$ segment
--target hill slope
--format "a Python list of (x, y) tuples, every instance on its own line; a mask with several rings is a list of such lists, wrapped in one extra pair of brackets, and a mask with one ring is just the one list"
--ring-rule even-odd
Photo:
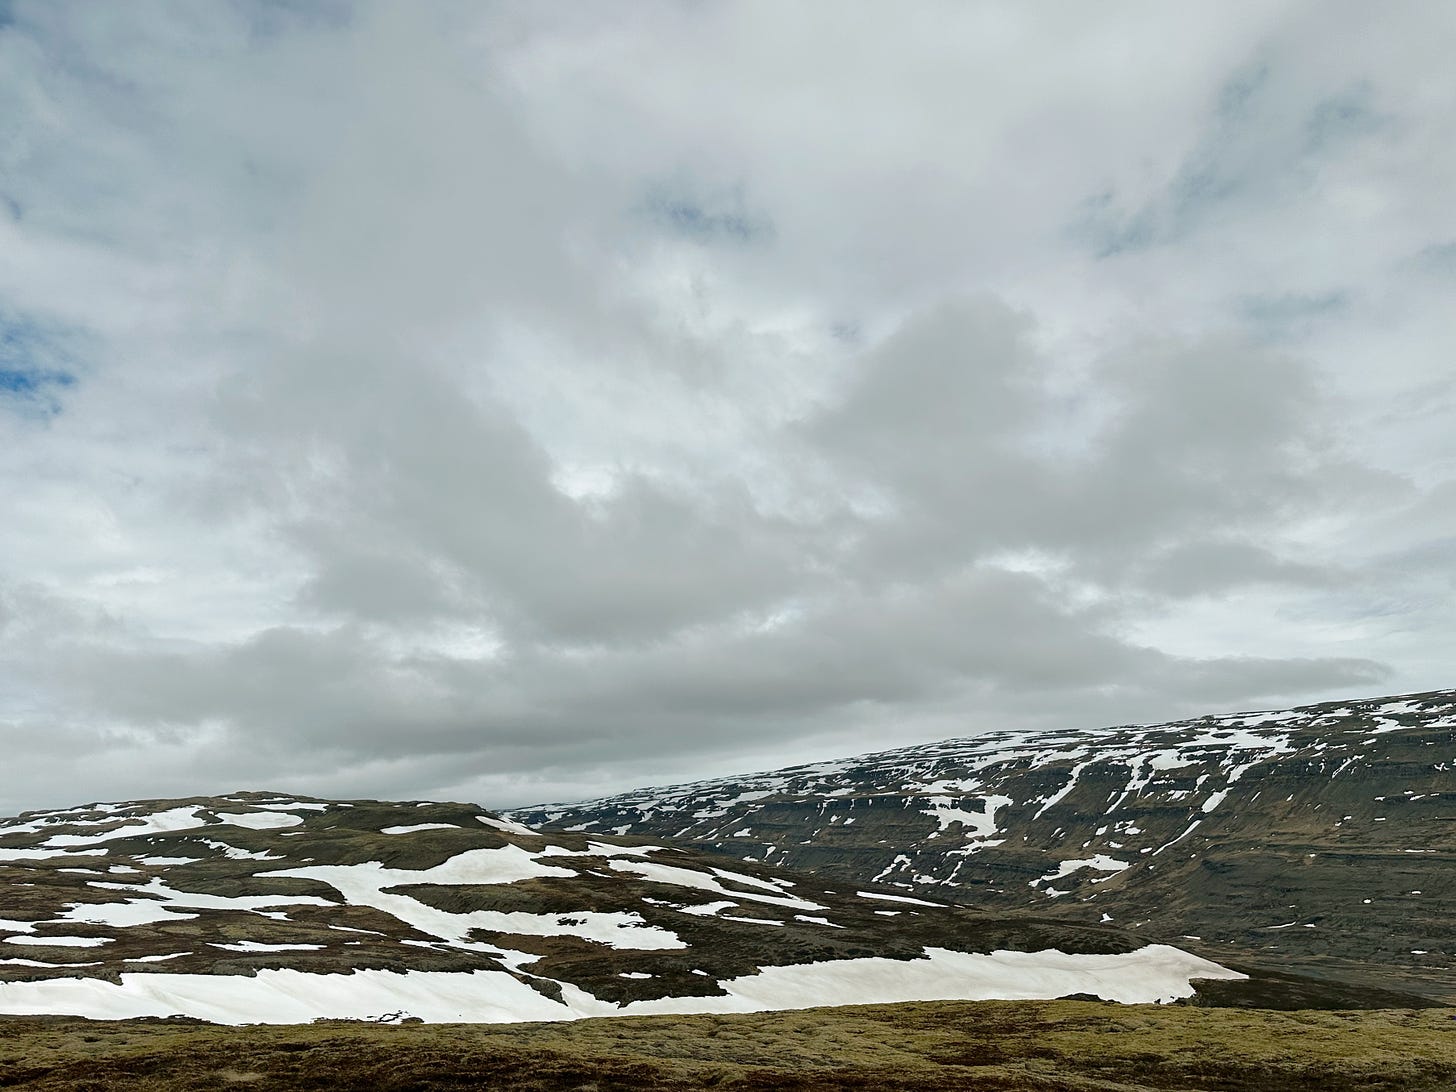
[(639, 791), (585, 803), (517, 809), (511, 815), (546, 829), (631, 834), (691, 843), (748, 861), (767, 861), (845, 882), (872, 880), (987, 910), (1027, 910), (1074, 919), (1111, 921), (1218, 958), (1263, 957), (1310, 974), (1368, 982), (1456, 1001), (1456, 919), (1442, 908), (1456, 903), (1456, 690), (1148, 725), (1046, 734), (1002, 732), (765, 773)]
[(1196, 978), (1238, 993), (1290, 995), (1287, 984), (1226, 969), (1214, 962), (1110, 928), (977, 912), (757, 866), (726, 867), (720, 858), (616, 839), (539, 833), (465, 805), (327, 801), (240, 793), (232, 797), (97, 805), (0, 821), (0, 1013), (52, 1013), (114, 1018), (184, 1014), (220, 1022), (300, 1022), (326, 1016), (366, 1018), (405, 1013), (435, 1021), (555, 1020), (594, 1015), (744, 1011), (901, 1000), (1086, 995), (1131, 1002), (1189, 997)]

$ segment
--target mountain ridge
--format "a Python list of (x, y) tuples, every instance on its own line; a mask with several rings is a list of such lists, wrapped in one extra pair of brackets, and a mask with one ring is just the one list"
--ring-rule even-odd
[(1369, 981), (1455, 1001), (1456, 926), (1435, 908), (1456, 893), (1456, 691), (1443, 690), (1099, 729), (992, 733), (759, 773), (637, 790), (592, 801), (511, 809), (504, 813), (542, 828), (666, 838), (744, 860), (775, 862), (842, 881), (870, 880), (988, 910), (1027, 910), (1058, 917), (1116, 922), (1209, 955), (1275, 958), (1304, 974)]
[(759, 1011), (833, 1004), (1074, 996), (1264, 1008), (1417, 1008), (1448, 1003), (1456, 926), (1439, 909), (1456, 895), (1456, 690), (1081, 732), (1001, 733), (750, 775), (624, 793), (603, 801), (492, 813), (472, 803), (343, 801), (268, 792), (82, 805), (0, 821), (0, 1014), (68, 1014), (115, 1019), (178, 1014), (227, 1023), (419, 1017), (431, 1021), (571, 1020), (598, 1015)]

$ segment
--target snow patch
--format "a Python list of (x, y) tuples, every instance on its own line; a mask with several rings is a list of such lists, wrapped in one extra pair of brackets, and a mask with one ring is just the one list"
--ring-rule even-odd
[(70, 978), (0, 983), (0, 1013), (51, 1014), (113, 1019), (182, 1014), (229, 1025), (305, 1023), (323, 1017), (367, 1019), (380, 1013), (404, 1010), (432, 1022), (511, 1022), (625, 1015), (751, 1012), (816, 1007), (829, 998), (842, 1005), (931, 1000), (1040, 999), (1081, 992), (1124, 1003), (1162, 1003), (1193, 995), (1193, 979), (1243, 979), (1242, 974), (1167, 945), (1151, 945), (1126, 954), (1080, 955), (1057, 951), (968, 953), (932, 948), (912, 961), (873, 957), (769, 968), (720, 983), (724, 996), (670, 997), (616, 1005), (564, 983), (561, 1002), (550, 1000), (504, 971), (445, 972), (361, 970), (347, 975), (312, 974), (293, 970), (261, 970), (252, 976), (175, 975), (160, 973), (124, 973), (117, 984), (99, 979)]
[(943, 905), (911, 897), (864, 891), (856, 891), (857, 896), (863, 898), (933, 907), (939, 907)]
[(393, 826), (382, 828), (381, 833), (387, 835), (405, 835), (428, 830), (451, 829), (461, 829), (454, 824), (440, 823), (423, 823), (419, 824)]

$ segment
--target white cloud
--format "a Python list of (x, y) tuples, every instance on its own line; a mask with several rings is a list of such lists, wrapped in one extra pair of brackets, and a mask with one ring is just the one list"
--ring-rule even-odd
[(0, 282), (0, 730), (16, 769), (0, 808), (242, 786), (405, 796), (470, 793), (499, 805), (1006, 725), (1154, 719), (1220, 706), (1449, 684), (1432, 649), (1448, 647), (1456, 400), (1449, 373), (1456, 81), (1441, 49), (1453, 16), (1425, 5), (1129, 5), (1111, 14), (1076, 4), (919, 7), (629, 4), (565, 11), (536, 6), (161, 4), (14, 5), (0, 37)]

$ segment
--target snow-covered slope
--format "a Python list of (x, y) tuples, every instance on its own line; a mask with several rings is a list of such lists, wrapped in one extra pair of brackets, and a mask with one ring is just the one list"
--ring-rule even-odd
[(1033, 908), (1042, 913), (1116, 922), (1163, 939), (1185, 939), (1202, 952), (1268, 953), (1310, 972), (1348, 978), (1351, 967), (1373, 967), (1389, 986), (1419, 985), (1439, 995), (1456, 971), (1456, 920), (1445, 910), (1456, 898), (1456, 692), (1444, 691), (1148, 725), (1041, 734), (1001, 732), (771, 772), (639, 791), (585, 803), (519, 809), (511, 814), (546, 829), (633, 834), (696, 844), (743, 860), (771, 862), (848, 882), (871, 880), (983, 908)]
[(1164, 1001), (1192, 995), (1194, 978), (1233, 982), (1245, 976), (1197, 956), (1109, 929), (989, 915), (704, 857), (664, 847), (579, 835), (544, 835), (466, 805), (327, 801), (241, 793), (227, 798), (94, 805), (0, 822), (0, 1013), (63, 1013), (105, 1018), (181, 1014), (227, 1023), (307, 1021), (319, 1017), (374, 1018), (403, 1012), (429, 1020), (509, 1021), (666, 1012), (729, 1012), (900, 1000), (1053, 997), (1076, 993), (1129, 1002)]

